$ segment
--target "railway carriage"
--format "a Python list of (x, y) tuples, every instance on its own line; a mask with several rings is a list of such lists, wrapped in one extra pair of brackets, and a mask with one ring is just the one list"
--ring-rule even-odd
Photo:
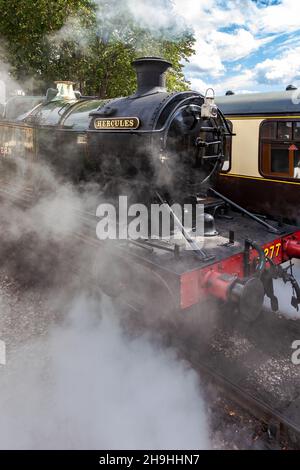
[(258, 213), (299, 223), (300, 219), (300, 108), (299, 91), (290, 85), (285, 92), (239, 95), (235, 95), (231, 93), (227, 96), (218, 98), (217, 102), (231, 124), (235, 136), (232, 142), (231, 156), (224, 166), (219, 178), (218, 186), (223, 193), (240, 204)]

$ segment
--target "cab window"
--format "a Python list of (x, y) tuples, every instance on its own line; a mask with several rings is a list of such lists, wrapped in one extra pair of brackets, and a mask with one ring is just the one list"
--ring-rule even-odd
[(292, 179), (300, 179), (300, 121), (289, 121), (285, 120), (277, 121), (267, 121), (262, 124), (260, 134), (260, 153), (261, 171), (265, 177), (281, 177)]

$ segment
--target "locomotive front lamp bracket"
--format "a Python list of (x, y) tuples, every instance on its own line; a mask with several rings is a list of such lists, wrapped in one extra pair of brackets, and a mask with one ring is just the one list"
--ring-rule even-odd
[(213, 118), (217, 118), (218, 116), (218, 108), (216, 104), (215, 103), (215, 91), (211, 88), (209, 88), (206, 92), (205, 96), (204, 103), (201, 108), (201, 117), (206, 119)]

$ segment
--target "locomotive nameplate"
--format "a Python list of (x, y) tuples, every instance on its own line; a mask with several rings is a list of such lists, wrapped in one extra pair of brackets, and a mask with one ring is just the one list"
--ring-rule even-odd
[(95, 129), (100, 130), (134, 130), (138, 129), (140, 125), (140, 121), (139, 118), (133, 117), (130, 117), (126, 118), (99, 118), (95, 119), (94, 124)]

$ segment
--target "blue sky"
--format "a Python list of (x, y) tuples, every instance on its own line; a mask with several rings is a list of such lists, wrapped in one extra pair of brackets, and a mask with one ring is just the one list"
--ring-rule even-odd
[(291, 83), (300, 86), (300, 0), (174, 0), (176, 11), (194, 31), (196, 38), (196, 53), (186, 68), (186, 77), (192, 82), (192, 88), (203, 92), (209, 86), (213, 86), (219, 95), (230, 89), (236, 92), (246, 92), (283, 90)]

